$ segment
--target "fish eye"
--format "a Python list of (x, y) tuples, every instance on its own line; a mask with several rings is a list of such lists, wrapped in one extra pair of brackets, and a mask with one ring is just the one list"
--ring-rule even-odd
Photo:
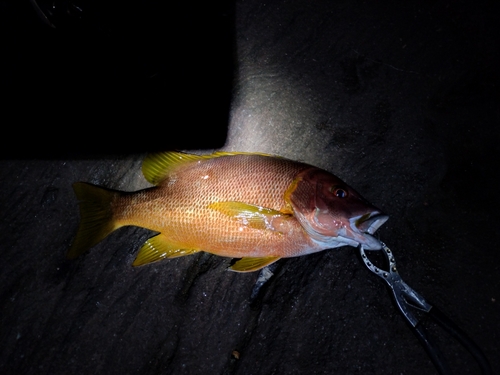
[(330, 190), (333, 194), (334, 195), (339, 198), (344, 198), (348, 195), (346, 190), (338, 186), (333, 186)]

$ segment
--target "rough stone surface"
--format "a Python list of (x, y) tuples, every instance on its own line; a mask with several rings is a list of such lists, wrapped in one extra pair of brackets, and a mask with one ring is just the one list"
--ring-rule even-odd
[[(493, 2), (472, 1), (400, 2), (237, 0), (231, 14), (234, 24), (233, 40), (234, 73), (227, 139), (223, 149), (272, 153), (317, 165), (338, 175), (392, 217), (378, 232), (397, 256), (399, 270), (406, 282), (447, 314), (482, 348), (496, 373), (500, 370), (500, 236), (498, 164), (500, 157), (500, 36)], [(44, 154), (44, 139), (36, 139), (41, 158), (30, 152), (27, 158), (18, 147), (29, 148), (29, 143), (4, 136), (0, 175), (0, 244), (3, 255), (0, 270), (0, 373), (5, 374), (426, 374), (437, 373), (429, 358), (397, 310), (384, 284), (364, 267), (353, 248), (346, 247), (303, 257), (281, 260), (257, 296), (250, 298), (258, 273), (240, 274), (225, 271), (230, 260), (203, 253), (135, 268), (131, 267), (136, 251), (151, 233), (141, 228), (121, 228), (82, 257), (71, 261), (64, 259), (78, 225), (78, 212), (71, 184), (77, 180), (129, 191), (148, 186), (139, 169), (147, 147), (144, 138), (153, 138), (152, 147), (176, 144), (173, 128), (181, 126), (195, 139), (200, 128), (221, 127), (208, 115), (207, 102), (224, 109), (223, 95), (200, 99), (193, 86), (190, 95), (160, 105), (157, 124), (150, 124), (151, 119), (122, 128), (123, 113), (111, 124), (141, 145), (132, 148), (78, 147), (74, 156), (65, 147)], [(470, 355), (431, 322), (424, 322), (457, 375), (480, 373)], [(30, 8), (0, 1), (11, 22), (4, 29), (18, 31), (22, 26), (34, 35), (44, 28)], [(169, 65), (155, 54), (147, 55), (150, 69), (166, 72)], [(63, 139), (78, 142), (81, 124), (74, 130), (71, 112)], [(192, 147), (206, 153), (218, 143), (208, 140), (204, 148), (197, 138)], [(30, 112), (30, 103), (17, 96), (9, 101)], [(210, 60), (211, 54), (194, 43), (200, 60)], [(10, 90), (17, 85), (7, 71), (2, 72)], [(18, 137), (31, 135), (27, 128), (14, 131)], [(33, 119), (46, 120), (46, 113), (31, 113)], [(4, 55), (4, 60), (17, 62), (20, 55)], [(190, 113), (175, 105), (187, 102)], [(11, 116), (2, 122), (17, 127)], [(130, 66), (142, 75), (143, 65)], [(20, 53), (11, 43), (7, 52)], [(11, 73), (20, 78), (24, 67)], [(7, 142), (16, 149), (9, 155)], [(167, 49), (167, 60), (176, 53)]]

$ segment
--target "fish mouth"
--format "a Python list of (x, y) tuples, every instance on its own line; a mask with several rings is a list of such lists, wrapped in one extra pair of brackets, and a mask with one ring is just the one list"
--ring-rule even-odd
[(389, 216), (376, 211), (370, 213), (358, 216), (350, 219), (350, 226), (352, 230), (355, 234), (356, 240), (367, 250), (378, 250), (382, 248), (381, 242), (372, 235), (388, 220)]
[(352, 228), (357, 228), (360, 232), (365, 233), (372, 235), (377, 231), (380, 226), (381, 226), (388, 220), (389, 216), (376, 211), (368, 214), (353, 218), (350, 220)]

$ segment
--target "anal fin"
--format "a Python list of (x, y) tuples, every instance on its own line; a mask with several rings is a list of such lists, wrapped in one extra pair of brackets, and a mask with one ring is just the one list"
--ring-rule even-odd
[(235, 263), (233, 266), (229, 267), (229, 270), (237, 272), (252, 272), (260, 269), (275, 262), (281, 258), (279, 257), (245, 257)]
[(183, 249), (176, 245), (172, 245), (167, 237), (160, 233), (146, 241), (141, 248), (135, 260), (132, 265), (134, 266), (138, 266), (158, 261), (167, 258), (174, 258), (193, 254), (199, 251), (198, 249)]

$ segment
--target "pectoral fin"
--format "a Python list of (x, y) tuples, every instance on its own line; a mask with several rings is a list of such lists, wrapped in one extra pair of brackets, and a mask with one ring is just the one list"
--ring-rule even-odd
[(198, 249), (182, 249), (176, 245), (172, 245), (166, 236), (159, 234), (151, 238), (146, 241), (141, 248), (132, 266), (138, 266), (161, 260), (167, 258), (172, 258), (190, 255), (199, 251)]
[(254, 205), (252, 205), (241, 202), (229, 201), (231, 202), (216, 202), (209, 205), (209, 208), (216, 210), (239, 221), (243, 225), (256, 229), (279, 231), (279, 226), (283, 219), (289, 218), (291, 215), (276, 210)]
[(233, 266), (229, 267), (229, 270), (237, 272), (250, 272), (258, 270), (262, 268), (275, 262), (281, 258), (279, 257), (246, 257), (236, 262)]

